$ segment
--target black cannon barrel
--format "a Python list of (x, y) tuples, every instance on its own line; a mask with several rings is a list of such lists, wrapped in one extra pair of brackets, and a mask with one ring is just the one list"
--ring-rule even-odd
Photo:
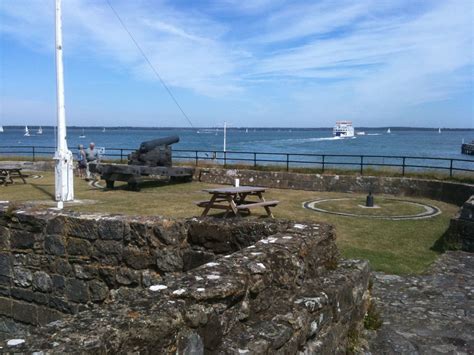
[(165, 137), (164, 138), (160, 138), (144, 142), (141, 143), (139, 150), (142, 152), (146, 152), (150, 151), (159, 146), (172, 145), (170, 144), (178, 143), (179, 141), (179, 136), (175, 135), (171, 136)]

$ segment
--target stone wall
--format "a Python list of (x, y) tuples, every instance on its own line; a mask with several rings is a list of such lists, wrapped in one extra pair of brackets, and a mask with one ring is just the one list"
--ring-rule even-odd
[(462, 205), (474, 192), (474, 185), (460, 183), (434, 180), (374, 176), (332, 175), (311, 174), (284, 172), (255, 171), (244, 169), (232, 169), (202, 168), (196, 170), (195, 178), (203, 182), (221, 184), (233, 184), (235, 178), (239, 178), (241, 185), (251, 185), (285, 189), (293, 189), (315, 191), (368, 193), (370, 191), (378, 193), (424, 197), (458, 205)]
[(474, 195), (464, 203), (455, 217), (451, 219), (449, 228), (436, 244), (434, 248), (442, 251), (451, 250), (461, 250), (469, 252), (474, 252)]
[[(345, 353), (349, 334), (359, 328), (367, 308), (369, 273), (367, 262), (339, 260), (333, 228), (324, 224), (300, 224), (287, 221), (234, 219), (230, 221), (209, 219), (175, 220), (156, 218), (136, 218), (117, 216), (71, 214), (25, 210), (16, 212), (4, 208), (0, 215), (2, 292), (0, 311), (2, 315), (15, 318), (19, 322), (41, 325), (24, 334), (11, 334), (0, 342), (1, 351), (29, 352), (38, 351), (61, 353), (80, 351), (95, 353), (110, 352), (179, 353), (183, 354), (222, 353), (232, 354), (251, 353)], [(59, 316), (61, 320), (50, 323)]]
[(92, 303), (103, 303), (109, 299), (111, 290), (121, 287), (147, 287), (167, 273), (186, 271), (207, 262), (214, 260), (216, 256), (231, 253), (285, 227), (285, 223), (273, 221), (264, 224), (248, 221), (237, 226), (234, 222), (208, 222), (205, 226), (197, 220), (176, 220), (160, 218), (138, 218), (119, 216), (61, 214), (37, 211), (11, 211), (5, 206), (0, 206), (0, 315), (11, 317), (18, 321), (34, 325), (45, 324), (66, 314), (74, 314)]

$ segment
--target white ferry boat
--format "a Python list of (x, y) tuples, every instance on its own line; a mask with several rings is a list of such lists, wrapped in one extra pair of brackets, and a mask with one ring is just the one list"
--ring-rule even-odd
[(337, 121), (336, 124), (333, 129), (333, 136), (336, 137), (345, 138), (349, 138), (354, 137), (354, 129), (351, 121)]

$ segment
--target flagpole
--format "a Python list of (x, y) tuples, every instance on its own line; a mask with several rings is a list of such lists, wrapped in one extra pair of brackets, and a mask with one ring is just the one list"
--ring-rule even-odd
[(66, 134), (65, 100), (64, 99), (64, 81), (63, 58), (62, 54), (63, 50), (62, 39), (61, 1), (61, 0), (55, 0), (55, 7), (56, 43), (55, 47), (56, 59), (57, 97), (57, 146), (54, 158), (55, 162), (55, 197), (58, 202), (57, 207), (63, 209), (63, 202), (74, 200), (73, 177), (73, 159), (72, 154), (67, 145)]

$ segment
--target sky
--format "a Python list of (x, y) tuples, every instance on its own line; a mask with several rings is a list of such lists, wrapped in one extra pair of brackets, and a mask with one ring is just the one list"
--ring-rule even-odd
[[(149, 127), (190, 126), (108, 5), (109, 1), (152, 65), (163, 79), (194, 126), (221, 126), (225, 120), (232, 126), (279, 127), (331, 127), (336, 120), (352, 120), (355, 126), (398, 126), (474, 128), (474, 1), (469, 0), (202, 0), (63, 0), (63, 22), (66, 112), (68, 126), (144, 126)], [(54, 125), (56, 121), (56, 90), (54, 40), (54, 0), (0, 0), (0, 125)]]

